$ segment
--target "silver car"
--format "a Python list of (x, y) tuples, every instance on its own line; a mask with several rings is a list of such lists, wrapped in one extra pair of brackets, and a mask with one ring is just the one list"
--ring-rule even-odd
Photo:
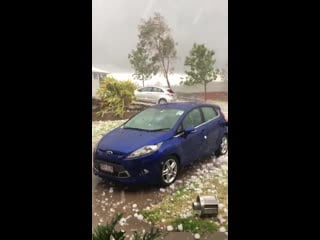
[(135, 90), (136, 101), (141, 101), (150, 102), (154, 103), (163, 104), (171, 102), (175, 102), (177, 99), (176, 95), (170, 88), (154, 87), (145, 87)]

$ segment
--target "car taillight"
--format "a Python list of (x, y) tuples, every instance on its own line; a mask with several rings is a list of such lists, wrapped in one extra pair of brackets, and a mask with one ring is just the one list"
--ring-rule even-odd
[(220, 113), (224, 119), (226, 119), (224, 114), (220, 109)]
[(174, 94), (172, 93), (166, 93), (166, 95), (170, 96), (174, 96)]

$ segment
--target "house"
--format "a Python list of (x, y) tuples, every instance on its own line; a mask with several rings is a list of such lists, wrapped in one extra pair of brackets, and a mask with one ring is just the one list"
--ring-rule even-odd
[(100, 86), (100, 84), (104, 77), (106, 77), (109, 73), (107, 71), (103, 70), (97, 68), (92, 66), (92, 97), (96, 97), (96, 94), (97, 90)]

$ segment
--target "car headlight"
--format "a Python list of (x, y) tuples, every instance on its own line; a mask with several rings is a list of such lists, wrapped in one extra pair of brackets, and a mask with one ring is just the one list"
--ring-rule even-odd
[(137, 150), (130, 154), (127, 158), (128, 159), (139, 157), (144, 155), (148, 155), (158, 150), (161, 146), (163, 142), (161, 142), (155, 145), (147, 145)]

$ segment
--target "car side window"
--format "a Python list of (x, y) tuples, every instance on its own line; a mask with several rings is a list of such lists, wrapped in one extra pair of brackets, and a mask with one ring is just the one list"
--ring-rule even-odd
[(183, 126), (184, 128), (189, 127), (195, 127), (201, 124), (202, 122), (202, 118), (201, 113), (199, 108), (195, 108), (197, 109), (194, 109), (190, 112), (187, 115), (183, 121)]
[(141, 92), (145, 92), (146, 90), (146, 88), (142, 88), (137, 91)]
[(204, 120), (205, 122), (210, 120), (214, 118), (218, 115), (216, 111), (213, 107), (203, 107), (201, 108), (204, 116)]
[(152, 89), (154, 88), (150, 87), (146, 87), (144, 91), (145, 92), (152, 92)]
[(153, 92), (163, 92), (163, 90), (159, 88), (155, 87), (153, 88)]
[(182, 133), (183, 131), (183, 129), (182, 124), (180, 124), (176, 132), (176, 134)]

